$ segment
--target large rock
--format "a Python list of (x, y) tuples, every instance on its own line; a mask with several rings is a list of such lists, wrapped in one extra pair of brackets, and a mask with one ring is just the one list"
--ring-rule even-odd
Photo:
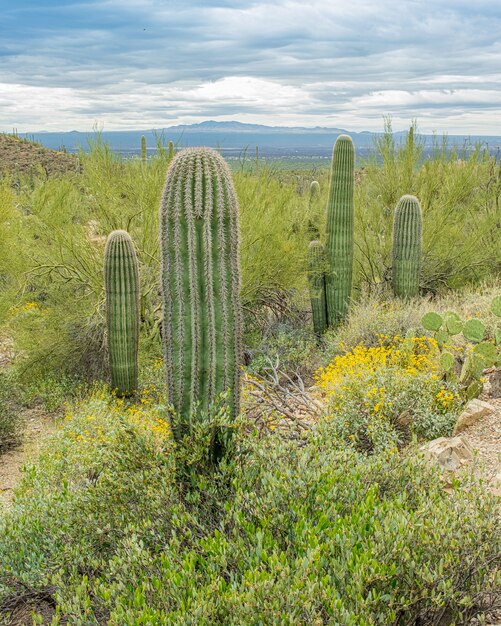
[(423, 448), (426, 452), (426, 457), (437, 461), (444, 470), (451, 471), (456, 471), (473, 459), (473, 450), (466, 439), (460, 436), (450, 438), (442, 437), (429, 442)]
[(477, 422), (482, 417), (492, 414), (494, 411), (494, 407), (488, 403), (478, 399), (474, 399), (469, 401), (464, 410), (459, 417), (454, 428), (453, 434), (456, 435)]

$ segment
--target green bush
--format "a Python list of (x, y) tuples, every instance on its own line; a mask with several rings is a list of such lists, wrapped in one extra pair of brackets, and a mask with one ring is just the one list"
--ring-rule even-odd
[(393, 209), (401, 195), (412, 194), (419, 198), (423, 214), (423, 257), (420, 288), (434, 293), (476, 283), (493, 275), (499, 276), (501, 271), (499, 252), (501, 237), (498, 225), (499, 165), (485, 147), (469, 145), (462, 150), (448, 146), (446, 141), (436, 141), (431, 156), (424, 159), (422, 139), (418, 136), (416, 124), (400, 144), (392, 133), (391, 122), (388, 118), (385, 124), (385, 133), (377, 140), (374, 152), (366, 165), (361, 183), (355, 189), (356, 222), (355, 226), (357, 281), (358, 286), (368, 285), (373, 287), (390, 281)]
[(71, 410), (62, 431), (49, 443), (36, 466), (29, 467), (12, 509), (0, 520), (0, 590), (2, 606), (13, 606), (16, 594), (44, 592), (56, 601), (54, 623), (109, 624), (270, 624), (320, 624), (365, 625), (463, 623), (488, 608), (490, 591), (497, 585), (501, 536), (496, 504), (483, 486), (454, 484), (451, 495), (444, 491), (437, 470), (413, 455), (377, 454), (368, 458), (337, 444), (330, 423), (325, 423), (299, 445), (272, 436), (261, 439), (239, 435), (239, 452), (230, 466), (222, 466), (209, 482), (204, 474), (187, 489), (175, 483), (175, 459), (169, 434), (162, 429), (162, 408), (148, 395), (137, 405), (106, 399), (105, 389)]
[(17, 384), (13, 377), (5, 372), (0, 370), (0, 455), (17, 444), (20, 440), (22, 423), (13, 405), (13, 400), (18, 391), (14, 388)]
[(317, 373), (317, 388), (322, 391), (328, 406), (327, 420), (332, 423), (332, 431), (340, 439), (362, 451), (375, 452), (400, 448), (410, 442), (413, 435), (425, 440), (451, 435), (463, 401), (459, 385), (441, 380), (439, 373), (439, 349), (434, 339), (423, 337), (380, 336), (377, 345), (368, 347), (361, 343), (343, 355), (337, 356), (324, 368)]

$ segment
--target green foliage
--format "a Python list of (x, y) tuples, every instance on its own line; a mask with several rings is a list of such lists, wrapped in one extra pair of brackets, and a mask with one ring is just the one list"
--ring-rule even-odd
[(499, 219), (500, 169), (495, 157), (483, 146), (467, 145), (462, 149), (449, 146), (446, 140), (437, 139), (432, 147), (432, 154), (426, 158), (423, 154), (423, 142), (414, 123), (412, 142), (409, 136), (400, 142), (392, 133), (391, 122), (388, 118), (385, 124), (385, 133), (377, 139), (374, 152), (365, 165), (360, 183), (355, 186), (355, 201), (357, 208), (355, 219), (355, 286), (374, 286), (391, 281), (393, 208), (402, 195), (411, 194), (419, 198), (423, 214), (423, 261), (421, 275), (421, 289), (435, 293), (472, 284), (476, 284), (490, 276), (499, 276), (501, 271), (500, 257), (501, 235), (498, 227)]
[(239, 392), (242, 357), (242, 324), (239, 294), (240, 288), (238, 204), (230, 173), (224, 159), (214, 150), (207, 148), (185, 149), (175, 157), (168, 170), (160, 208), (163, 306), (164, 312), (163, 325), (168, 397), (174, 411), (171, 422), (176, 437), (181, 440), (193, 416), (197, 411), (206, 412), (220, 394), (230, 391), (230, 404), (233, 417), (239, 414)]
[(421, 208), (418, 200), (414, 196), (406, 195), (400, 198), (395, 210), (393, 226), (393, 246), (392, 283), (394, 294), (398, 297), (406, 298), (418, 296), (419, 291), (419, 284), (421, 264), (422, 232), (422, 221)]
[[(97, 135), (88, 153), (81, 153), (82, 171), (57, 178), (22, 179), (14, 188), (6, 178), (0, 185), (0, 244), (4, 252), (0, 257), (0, 323), (14, 339), (19, 365), (32, 377), (67, 375), (88, 378), (103, 378), (109, 375), (106, 344), (105, 297), (102, 275), (102, 260), (106, 237), (111, 231), (123, 229), (130, 233), (138, 251), (141, 279), (141, 340), (143, 348), (156, 355), (160, 344), (161, 302), (159, 283), (158, 205), (170, 156), (167, 148), (158, 140), (156, 155), (148, 159), (148, 167), (143, 167), (139, 159), (123, 159), (108, 148)], [(309, 214), (292, 181), (280, 179), (263, 164), (258, 173), (238, 171), (234, 178), (239, 199), (241, 228), (242, 303), (254, 329), (273, 311), (279, 314), (302, 302), (306, 295), (305, 243)]]
[(143, 134), (143, 136), (141, 136), (141, 161), (146, 164), (147, 158), (147, 145), (146, 138)]
[(324, 247), (319, 240), (310, 241), (308, 252), (308, 277), (314, 332), (320, 337), (327, 329), (327, 322), (328, 316), (327, 312), (326, 291), (326, 260)]
[(18, 383), (11, 374), (0, 369), (0, 455), (20, 442), (22, 421), (18, 415), (13, 401), (18, 392), (16, 388)]
[(351, 296), (353, 265), (353, 253), (354, 243), (353, 239), (354, 217), (353, 199), (355, 151), (353, 143), (350, 137), (346, 135), (339, 135), (334, 146), (331, 166), (329, 196), (327, 208), (326, 244), (325, 248), (328, 269), (326, 276), (326, 297), (328, 316), (328, 325), (334, 328), (346, 317)]
[(112, 231), (107, 240), (104, 255), (104, 273), (106, 300), (107, 335), (112, 387), (116, 392), (118, 396), (131, 396), (137, 388), (138, 378), (138, 349), (140, 322), (140, 290), (138, 261), (134, 244), (129, 234), (122, 230)]
[(436, 469), (414, 455), (378, 454), (368, 458), (335, 443), (330, 422), (323, 425), (299, 445), (272, 437), (260, 440), (239, 435), (242, 456), (208, 480), (203, 476), (187, 490), (175, 484), (175, 455), (171, 455), (169, 439), (158, 440), (143, 413), (136, 418), (125, 406), (119, 418), (118, 406), (97, 396), (72, 410), (62, 430), (47, 446), (37, 467), (29, 467), (13, 508), (0, 520), (0, 601), (12, 600), (19, 589), (45, 593), (54, 598), (58, 614), (53, 623), (174, 624), (265, 624), (332, 623), (355, 626), (384, 626), (401, 621), (431, 626), (446, 614), (451, 623), (465, 623), (488, 608), (489, 594), (498, 585), (500, 540), (498, 506), (483, 486), (453, 484), (452, 495), (445, 492)]

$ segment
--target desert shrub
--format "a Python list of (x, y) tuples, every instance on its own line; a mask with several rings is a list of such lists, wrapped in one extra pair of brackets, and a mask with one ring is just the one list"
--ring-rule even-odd
[(290, 375), (297, 374), (303, 378), (310, 378), (312, 373), (319, 365), (319, 352), (316, 339), (310, 329), (298, 328), (289, 323), (278, 323), (269, 326), (257, 344), (250, 349), (250, 361), (248, 369), (251, 374), (261, 375), (269, 370), (270, 365)]
[(498, 206), (501, 187), (499, 164), (486, 148), (479, 146), (465, 146), (464, 151), (449, 147), (446, 141), (435, 143), (430, 157), (424, 158), (422, 140), (418, 137), (416, 125), (400, 144), (392, 133), (391, 121), (386, 119), (385, 132), (377, 141), (373, 155), (366, 164), (362, 181), (356, 188), (356, 244), (355, 263), (358, 286), (377, 286), (390, 281), (393, 212), (399, 198), (406, 193), (419, 197), (423, 212), (423, 258), (421, 284), (423, 290), (435, 293), (447, 287), (460, 287), (476, 283), (492, 275), (499, 275), (501, 270), (498, 251), (501, 241)]
[(14, 401), (18, 394), (17, 383), (14, 376), (7, 372), (0, 370), (0, 455), (17, 444), (20, 440), (22, 426), (22, 422), (16, 410)]
[(499, 518), (495, 503), (486, 490), (472, 483), (460, 488), (456, 482), (450, 495), (444, 491), (436, 469), (417, 457), (382, 453), (367, 458), (336, 442), (331, 423), (325, 422), (299, 446), (272, 436), (259, 440), (247, 435), (240, 443), (246, 454), (188, 490), (176, 485), (172, 442), (155, 403), (119, 404), (98, 389), (91, 399), (71, 409), (61, 431), (50, 441), (37, 466), (29, 467), (12, 509), (0, 520), (0, 604), (13, 607), (15, 594), (45, 592), (57, 605), (53, 623), (122, 624), (269, 624), (326, 623), (347, 625), (464, 623), (487, 608), (490, 591), (495, 587), (500, 548)]
[(378, 345), (380, 334), (392, 337), (397, 335), (418, 334), (423, 332), (421, 321), (424, 314), (432, 310), (441, 313), (453, 310), (465, 318), (478, 317), (483, 320), (491, 334), (497, 320), (491, 309), (492, 299), (501, 292), (501, 283), (495, 278), (477, 286), (456, 291), (451, 291), (433, 298), (419, 298), (404, 300), (392, 297), (387, 290), (379, 288), (370, 292), (364, 291), (358, 301), (353, 302), (347, 321), (334, 332), (329, 332), (324, 335), (325, 352), (327, 360), (334, 355), (353, 348), (361, 343), (367, 346)]
[[(56, 178), (22, 181), (13, 189), (6, 182), (0, 189), (0, 224), (9, 223), (10, 230), (1, 228), (0, 244), (15, 256), (16, 263), (0, 259), (0, 284), (9, 283), (10, 293), (0, 291), (0, 321), (7, 324), (9, 334), (14, 337), (19, 356), (35, 377), (38, 372), (62, 372), (67, 375), (82, 375), (92, 378), (107, 376), (102, 266), (105, 238), (114, 229), (125, 229), (131, 234), (138, 251), (141, 279), (141, 311), (143, 343), (155, 355), (160, 339), (161, 304), (159, 294), (158, 206), (168, 161), (163, 149), (145, 164), (138, 160), (125, 160), (111, 151), (98, 137), (87, 154), (81, 153), (82, 172)], [(235, 179), (241, 210), (242, 301), (249, 319), (289, 312), (289, 301), (300, 300), (304, 284), (303, 265), (308, 214), (292, 183), (279, 182), (264, 166), (257, 172), (237, 172)], [(24, 316), (23, 308), (33, 305), (30, 316)]]
[(328, 405), (328, 414), (325, 419), (332, 421), (332, 428), (338, 437), (364, 451), (380, 451), (388, 449), (397, 449), (408, 442), (413, 434), (425, 439), (450, 435), (463, 401), (458, 384), (441, 380), (438, 345), (434, 339), (425, 337), (413, 337), (406, 339), (400, 336), (389, 337), (380, 335), (378, 345), (369, 347), (361, 344), (342, 355), (338, 355), (324, 368), (317, 373), (317, 387), (321, 390)]

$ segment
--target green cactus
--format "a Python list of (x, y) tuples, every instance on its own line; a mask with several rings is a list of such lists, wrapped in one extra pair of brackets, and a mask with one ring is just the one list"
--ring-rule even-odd
[(308, 278), (314, 331), (316, 335), (320, 336), (327, 330), (327, 309), (325, 287), (325, 252), (324, 247), (319, 240), (310, 241), (308, 252)]
[(141, 136), (141, 161), (146, 164), (147, 156), (147, 147), (146, 138), (143, 134), (143, 136)]
[(354, 166), (355, 154), (353, 142), (348, 135), (340, 135), (337, 139), (334, 147), (331, 167), (329, 196), (327, 207), (326, 255), (328, 269), (326, 276), (326, 297), (329, 326), (336, 327), (346, 316), (350, 299), (352, 286), (354, 222), (353, 196), (354, 184)]
[(233, 416), (238, 415), (241, 355), (242, 351), (242, 325), (239, 295), (240, 285), (238, 204), (229, 169), (220, 154), (209, 148), (188, 148), (177, 153), (168, 169), (160, 207), (162, 275), (162, 286), (164, 306), (163, 333), (167, 374), (168, 399), (175, 411), (170, 423), (175, 436), (180, 437), (185, 433), (192, 417), (202, 411), (207, 411), (221, 393), (230, 392), (229, 408)]
[(408, 298), (418, 295), (421, 263), (422, 233), (422, 216), (419, 201), (414, 196), (404, 195), (400, 199), (395, 210), (393, 228), (393, 257), (392, 280), (394, 293), (397, 297)]
[(168, 146), (168, 162), (172, 161), (175, 155), (174, 143), (171, 141), (169, 141)]
[(320, 195), (320, 186), (318, 182), (319, 181), (313, 180), (310, 185), (310, 202), (316, 198)]
[(140, 293), (138, 261), (134, 245), (127, 231), (117, 230), (111, 233), (106, 241), (104, 264), (104, 277), (105, 283), (108, 345), (111, 375), (111, 384), (118, 396), (131, 396), (137, 388), (138, 368), (138, 346), (140, 313), (139, 309)]

